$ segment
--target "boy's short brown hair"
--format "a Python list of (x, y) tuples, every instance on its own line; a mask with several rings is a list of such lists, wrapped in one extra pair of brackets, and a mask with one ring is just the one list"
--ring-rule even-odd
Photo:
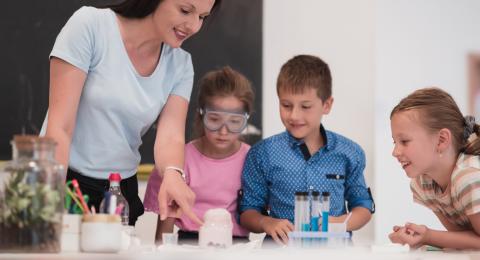
[(281, 69), (277, 79), (277, 95), (282, 91), (287, 91), (296, 94), (302, 93), (308, 88), (316, 89), (317, 95), (322, 101), (326, 101), (332, 94), (332, 79), (329, 67), (325, 62), (316, 56), (308, 55), (297, 55), (284, 64)]

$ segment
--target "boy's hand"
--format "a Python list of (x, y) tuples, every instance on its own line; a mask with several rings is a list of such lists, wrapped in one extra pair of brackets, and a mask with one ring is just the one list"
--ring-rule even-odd
[(260, 220), (260, 224), (263, 230), (269, 235), (279, 244), (287, 244), (288, 242), (288, 232), (294, 231), (294, 227), (292, 223), (288, 220), (284, 219), (276, 219), (271, 217), (265, 216)]
[(412, 248), (417, 248), (425, 244), (425, 240), (426, 241), (429, 234), (429, 229), (424, 225), (417, 225), (412, 223), (408, 223), (402, 227), (398, 226), (394, 226), (393, 229), (394, 232), (389, 235), (390, 240), (394, 243), (398, 243), (403, 245), (408, 244)]

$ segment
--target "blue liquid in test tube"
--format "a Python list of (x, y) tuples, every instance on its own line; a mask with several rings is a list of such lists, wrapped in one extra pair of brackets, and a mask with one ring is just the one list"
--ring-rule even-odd
[(317, 191), (313, 191), (312, 194), (311, 216), (310, 223), (311, 227), (311, 231), (317, 232), (318, 230), (319, 232), (319, 225), (318, 220), (319, 222), (320, 206), (320, 193)]
[(322, 192), (322, 206), (321, 204), (322, 212), (322, 232), (328, 232), (328, 223), (330, 203), (330, 196), (329, 192)]

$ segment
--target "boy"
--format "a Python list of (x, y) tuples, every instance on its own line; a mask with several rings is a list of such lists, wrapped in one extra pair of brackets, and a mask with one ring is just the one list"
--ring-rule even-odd
[[(288, 243), (288, 232), (293, 231), (294, 211), (294, 195), (296, 191), (325, 191), (330, 193), (330, 222), (343, 222), (347, 215), (346, 202), (352, 215), (347, 225), (347, 230), (357, 230), (369, 221), (374, 210), (374, 204), (369, 190), (366, 186), (363, 174), (365, 166), (365, 156), (361, 147), (349, 139), (330, 131), (325, 130), (321, 123), (322, 116), (330, 112), (333, 101), (331, 94), (331, 75), (328, 65), (316, 56), (300, 55), (289, 60), (282, 67), (277, 80), (277, 93), (279, 98), (281, 119), (287, 131), (266, 139), (254, 145), (248, 153), (243, 172), (242, 181), (243, 195), (240, 206), (241, 215), (240, 217), (241, 225), (253, 232), (266, 232), (278, 243)], [(268, 207), (270, 211), (270, 216), (261, 215), (261, 211)]]

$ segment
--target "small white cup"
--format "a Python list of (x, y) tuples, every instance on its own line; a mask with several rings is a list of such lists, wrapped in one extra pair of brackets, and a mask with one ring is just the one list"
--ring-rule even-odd
[(64, 214), (63, 219), (61, 239), (61, 252), (78, 252), (80, 247), (79, 248), (80, 242), (80, 231), (81, 221), (82, 215), (74, 214)]
[(177, 245), (178, 243), (178, 234), (176, 233), (162, 233), (162, 241), (163, 245)]

